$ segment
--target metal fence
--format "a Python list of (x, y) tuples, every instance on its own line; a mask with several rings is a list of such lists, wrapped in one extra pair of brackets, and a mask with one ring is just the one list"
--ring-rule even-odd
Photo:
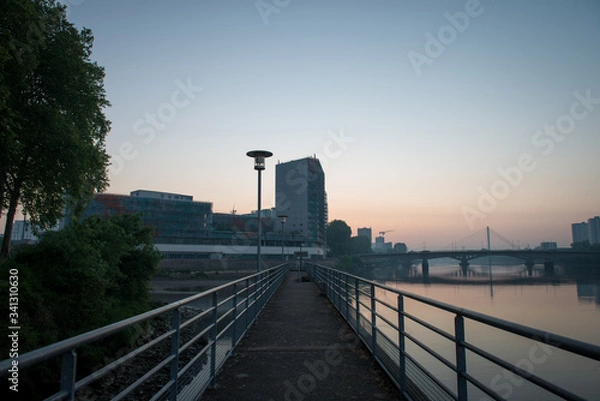
[[(556, 399), (581, 400), (599, 397), (597, 390), (600, 377), (600, 347), (562, 336), (539, 330), (401, 291), (366, 279), (318, 265), (311, 265), (309, 271), (323, 292), (355, 331), (407, 400), (455, 400)], [(561, 380), (567, 366), (576, 366), (580, 372), (574, 384), (572, 379)], [(589, 391), (585, 395), (578, 392), (585, 388)]]
[[(216, 373), (232, 353), (239, 342), (282, 282), (288, 269), (288, 264), (280, 266), (239, 279), (145, 313), (77, 336), (19, 356), (18, 361), (19, 373), (60, 359), (56, 392), (45, 400), (103, 399), (196, 400), (210, 386), (215, 384)], [(82, 378), (77, 366), (78, 350), (128, 331), (141, 332), (139, 343), (124, 350), (113, 350), (112, 355), (118, 355), (117, 359), (97, 367)], [(14, 360), (8, 359), (0, 362), (0, 376), (6, 377)]]

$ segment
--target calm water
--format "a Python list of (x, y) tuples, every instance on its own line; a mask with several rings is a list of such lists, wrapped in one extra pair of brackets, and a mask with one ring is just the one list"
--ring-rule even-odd
[[(594, 344), (600, 345), (600, 265), (557, 264), (553, 273), (544, 270), (543, 266), (538, 265), (531, 271), (517, 261), (495, 259), (491, 261), (480, 259), (480, 263), (472, 262), (465, 277), (456, 260), (448, 259), (430, 260), (429, 277), (425, 279), (420, 265), (374, 270), (371, 278), (388, 286), (507, 320)], [(591, 400), (600, 400), (600, 363), (587, 361), (565, 354), (560, 350), (545, 348), (534, 342), (476, 324), (467, 322), (467, 340), (487, 350), (493, 351), (502, 358)], [(473, 372), (482, 381), (510, 400), (550, 400), (555, 399), (539, 391), (532, 385), (473, 355), (468, 358), (469, 373)], [(407, 302), (406, 307), (408, 311), (449, 331), (454, 332), (452, 317), (421, 304)], [(435, 349), (450, 360), (454, 360), (454, 345), (438, 336), (432, 335), (414, 323), (406, 326), (409, 332), (426, 341)], [(420, 361), (435, 372), (451, 388), (455, 388), (455, 378), (448, 369), (424, 353), (414, 344), (408, 344), (407, 350), (419, 355)], [(482, 400), (489, 399), (470, 387), (470, 399)]]

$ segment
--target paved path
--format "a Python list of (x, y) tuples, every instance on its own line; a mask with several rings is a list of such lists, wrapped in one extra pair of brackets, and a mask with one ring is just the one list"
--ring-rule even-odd
[(400, 393), (374, 361), (364, 346), (325, 297), (320, 295), (317, 285), (309, 281), (298, 281), (297, 272), (291, 272), (280, 288), (267, 305), (245, 339), (240, 343), (235, 356), (230, 357), (217, 377), (217, 388), (205, 391), (201, 401), (236, 401), (240, 400), (259, 401), (398, 400)]

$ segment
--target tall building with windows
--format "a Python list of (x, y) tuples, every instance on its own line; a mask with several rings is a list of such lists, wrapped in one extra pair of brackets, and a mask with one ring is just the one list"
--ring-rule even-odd
[(600, 216), (595, 216), (595, 217), (588, 219), (588, 224), (587, 222), (589, 233), (589, 238), (590, 244), (600, 244)]
[(39, 240), (38, 236), (34, 233), (33, 228), (30, 222), (25, 220), (15, 220), (13, 224), (12, 232), (11, 241), (16, 242), (14, 241), (31, 242), (36, 242)]
[(574, 223), (570, 226), (572, 226), (572, 235), (573, 243), (582, 243), (589, 242), (589, 236), (588, 223), (584, 222), (579, 223)]
[(319, 160), (315, 157), (309, 157), (276, 165), (276, 207), (277, 215), (286, 215), (285, 231), (291, 236), (300, 237), (303, 241), (319, 246), (325, 246), (325, 229), (328, 218), (328, 211), (325, 187), (325, 175)]
[(370, 244), (371, 242), (372, 244), (372, 228), (370, 227), (366, 227), (362, 228), (358, 228), (357, 231), (357, 236), (361, 237), (365, 237), (368, 238)]

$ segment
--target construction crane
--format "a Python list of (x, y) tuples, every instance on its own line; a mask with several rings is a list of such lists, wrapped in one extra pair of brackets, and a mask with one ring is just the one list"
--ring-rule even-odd
[(394, 231), (395, 230), (384, 230), (386, 231), (381, 231), (379, 232), (380, 236), (384, 238), (384, 237), (386, 233)]

